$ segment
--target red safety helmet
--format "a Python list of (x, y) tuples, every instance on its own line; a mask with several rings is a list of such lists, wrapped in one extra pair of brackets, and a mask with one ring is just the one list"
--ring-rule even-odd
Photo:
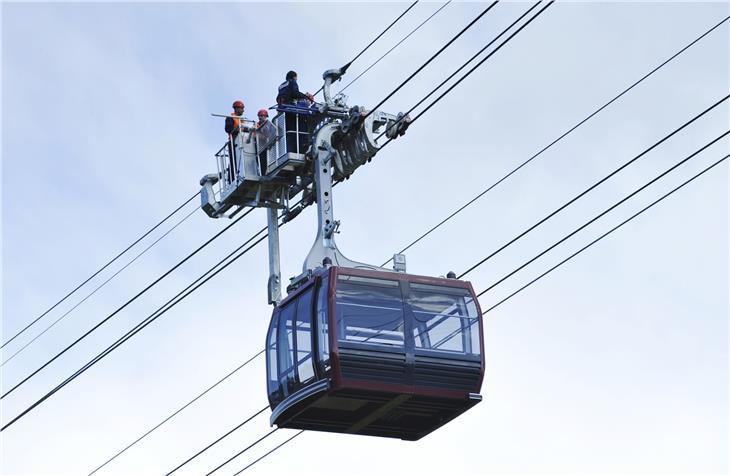
[(239, 107), (243, 108), (244, 107), (244, 103), (242, 101), (238, 100), (234, 102), (233, 101), (232, 107), (234, 108)]
[(267, 117), (269, 115), (266, 109), (262, 109), (258, 111), (257, 116), (263, 115)]

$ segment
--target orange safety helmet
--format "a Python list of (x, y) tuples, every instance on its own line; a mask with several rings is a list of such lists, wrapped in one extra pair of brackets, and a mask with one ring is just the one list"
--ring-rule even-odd
[(263, 115), (267, 117), (269, 115), (266, 109), (260, 109), (257, 114), (257, 116)]
[(242, 101), (238, 100), (234, 102), (233, 102), (232, 106), (233, 108), (240, 107), (244, 108), (244, 103)]

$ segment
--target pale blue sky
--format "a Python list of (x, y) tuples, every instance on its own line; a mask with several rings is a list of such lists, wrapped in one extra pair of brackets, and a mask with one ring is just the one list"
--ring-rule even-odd
[[(209, 113), (227, 113), (233, 99), (244, 99), (247, 116), (274, 102), (276, 88), (289, 68), (299, 71), (301, 89), (317, 91), (323, 70), (344, 64), (406, 7), (407, 3), (200, 3), (2, 3), (2, 338), (3, 342), (197, 190), (199, 177), (216, 169), (212, 156), (225, 139), (222, 122)], [(728, 467), (728, 165), (723, 164), (484, 317), (487, 370), (481, 404), (418, 443), (308, 432), (251, 469), (250, 474), (321, 474), (324, 467), (348, 474), (447, 474), (726, 473)], [(729, 3), (570, 3), (556, 3), (335, 193), (335, 213), (342, 223), (338, 244), (349, 258), (378, 264), (726, 16)], [(262, 348), (271, 308), (266, 305), (267, 249), (261, 245), (2, 434), (2, 474), (85, 474)], [(463, 270), (729, 92), (730, 30), (727, 23), (406, 253), (410, 272), (437, 275)], [(263, 360), (259, 359), (97, 474), (163, 474), (266, 404)], [(467, 277), (478, 292), (577, 226), (729, 128), (727, 102)], [(9, 388), (230, 222), (198, 213), (2, 369), (2, 388)], [(44, 394), (263, 226), (266, 213), (256, 211), (93, 335), (1, 403), (3, 423)], [(348, 90), (351, 105), (373, 106), (487, 5), (482, 3), (453, 3)], [(483, 297), (486, 308), (730, 151), (727, 138)], [(503, 1), (382, 108), (390, 113), (407, 109), (530, 5)], [(316, 218), (310, 209), (282, 229), (283, 277), (296, 275), (315, 235)], [(208, 471), (268, 431), (268, 415), (261, 416), (185, 468), (188, 475)], [(352, 66), (345, 81), (354, 77), (442, 4), (422, 2)], [(231, 474), (291, 435), (282, 430), (220, 472)], [(42, 320), (47, 325), (82, 297), (80, 293)], [(42, 328), (38, 326), (3, 353), (3, 360)]]

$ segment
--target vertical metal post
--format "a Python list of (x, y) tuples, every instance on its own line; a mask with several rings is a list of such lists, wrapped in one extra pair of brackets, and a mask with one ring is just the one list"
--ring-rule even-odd
[(268, 234), (269, 256), (269, 264), (270, 274), (268, 282), (268, 303), (277, 306), (281, 301), (281, 284), (280, 265), (279, 242), (279, 237), (278, 214), (277, 209), (273, 208), (268, 208)]

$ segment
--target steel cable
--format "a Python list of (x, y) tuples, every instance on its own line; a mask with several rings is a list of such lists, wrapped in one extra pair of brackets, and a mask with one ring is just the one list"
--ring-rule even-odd
[[(539, 151), (513, 169), (501, 178), (482, 191), (466, 203), (417, 238), (398, 252), (403, 253), (429, 235), (459, 213), (521, 169), (579, 127), (588, 121), (652, 75), (664, 66), (672, 61), (730, 19), (729, 15), (660, 64), (654, 68), (638, 80), (629, 86), (558, 137)], [(383, 263), (381, 267), (386, 265), (393, 259), (391, 258)]]
[(449, 0), (441, 6), (414, 29), (410, 32), (367, 68), (346, 85), (338, 91), (341, 93), (354, 83), (387, 56), (401, 44), (439, 13), (453, 1)]
[(521, 265), (489, 286), (477, 295), (478, 297), (484, 294), (503, 282), (570, 238), (633, 197), (693, 158), (723, 138), (730, 134), (729, 130), (722, 134), (701, 148), (691, 154), (666, 170), (642, 186), (626, 196), (562, 238)]
[(233, 370), (217, 381), (195, 397), (179, 408), (125, 447), (92, 471), (90, 472), (88, 476), (92, 475), (124, 453), (142, 440), (154, 431), (159, 428), (208, 393), (247, 365), (260, 355), (264, 353), (265, 349), (263, 349), (245, 361)]
[(197, 207), (187, 215), (138, 254), (130, 261), (108, 278), (82, 299), (43, 330), (4, 361), (0, 366), (1, 367), (10, 361), (43, 335), (101, 289), (113, 279), (127, 268), (175, 229), (191, 217), (191, 216), (200, 209)]
[(204, 276), (210, 272), (237, 251), (254, 239), (261, 231), (246, 242), (209, 270), (194, 281), (152, 314), (139, 323), (113, 344), (99, 354), (69, 377), (6, 424), (0, 430), (0, 432), (6, 429), (51, 396), (113, 351), (154, 321), (219, 273), (265, 239), (267, 234), (260, 238), (233, 258), (227, 263), (211, 274), (203, 279)]
[(14, 386), (0, 397), (0, 400), (6, 397), (26, 382), (76, 345), (106, 322), (117, 314), (178, 268), (187, 261), (236, 224), (253, 210), (252, 208), (216, 234), (162, 275), (155, 280), (120, 307), (98, 323), (69, 345)]
[[(521, 20), (540, 4), (539, 1), (535, 3), (483, 47), (469, 59), (465, 62), (425, 96), (417, 103), (413, 106), (403, 115), (404, 117), (398, 120), (382, 133), (376, 137), (376, 141), (388, 133), (388, 129), (392, 129), (402, 122), (412, 111), (424, 102), (475, 59), (511, 29), (516, 24)], [(477, 67), (498, 51), (501, 47), (509, 41), (510, 37), (501, 44), (481, 61)], [(461, 78), (455, 85), (474, 71), (470, 71)], [(542, 10), (546, 9), (553, 2), (549, 2)], [(429, 107), (438, 102), (437, 98)], [(524, 27), (532, 20), (528, 20)], [(520, 31), (518, 29), (512, 36)], [(417, 116), (411, 122), (415, 121), (418, 117)], [(541, 11), (533, 17), (537, 17)]]
[(478, 15), (433, 55), (422, 65), (382, 100), (367, 113), (363, 118), (364, 121), (368, 117), (384, 103), (396, 93), (435, 59), (456, 40), (467, 31), (480, 19), (496, 5), (499, 0), (497, 0), (492, 3)]
[(113, 258), (62, 298), (18, 332), (12, 337), (0, 346), (1, 349), (11, 342), (68, 298), (127, 252), (165, 222), (196, 197), (200, 193), (197, 192), (186, 200), (174, 210), (140, 237)]
[(267, 405), (261, 409), (256, 412), (252, 415), (218, 438), (201, 450), (194, 455), (190, 457), (182, 463), (166, 474), (166, 476), (169, 476), (193, 460), (237, 430), (239, 429), (254, 418), (264, 412), (269, 406)]
[[(353, 63), (379, 39), (417, 4), (419, 0), (416, 0), (404, 11), (374, 39), (362, 50), (351, 60), (343, 67), (346, 69)], [(323, 90), (324, 86), (323, 86), (314, 94), (315, 96)]]
[(730, 94), (722, 98), (668, 134), (648, 148), (620, 166), (556, 209), (552, 212), (528, 228), (459, 275), (457, 279), (460, 279), (532, 231), (590, 192), (633, 163), (681, 131), (730, 98)]
[(304, 433), (304, 430), (301, 430), (263, 455), (255, 460), (232, 476), (236, 476), (240, 474), (263, 459), (289, 442), (303, 433)]
[(234, 455), (224, 462), (206, 474), (206, 476), (209, 476), (230, 462), (234, 459), (243, 454), (274, 433), (279, 429), (275, 428), (239, 452)]
[(484, 313), (490, 312), (522, 291), (541, 279), (573, 258), (589, 248), (618, 229), (679, 190), (716, 166), (728, 159), (730, 155), (725, 156), (689, 179), (681, 184), (619, 224), (597, 238), (588, 244), (558, 263), (494, 305), (488, 308)]

